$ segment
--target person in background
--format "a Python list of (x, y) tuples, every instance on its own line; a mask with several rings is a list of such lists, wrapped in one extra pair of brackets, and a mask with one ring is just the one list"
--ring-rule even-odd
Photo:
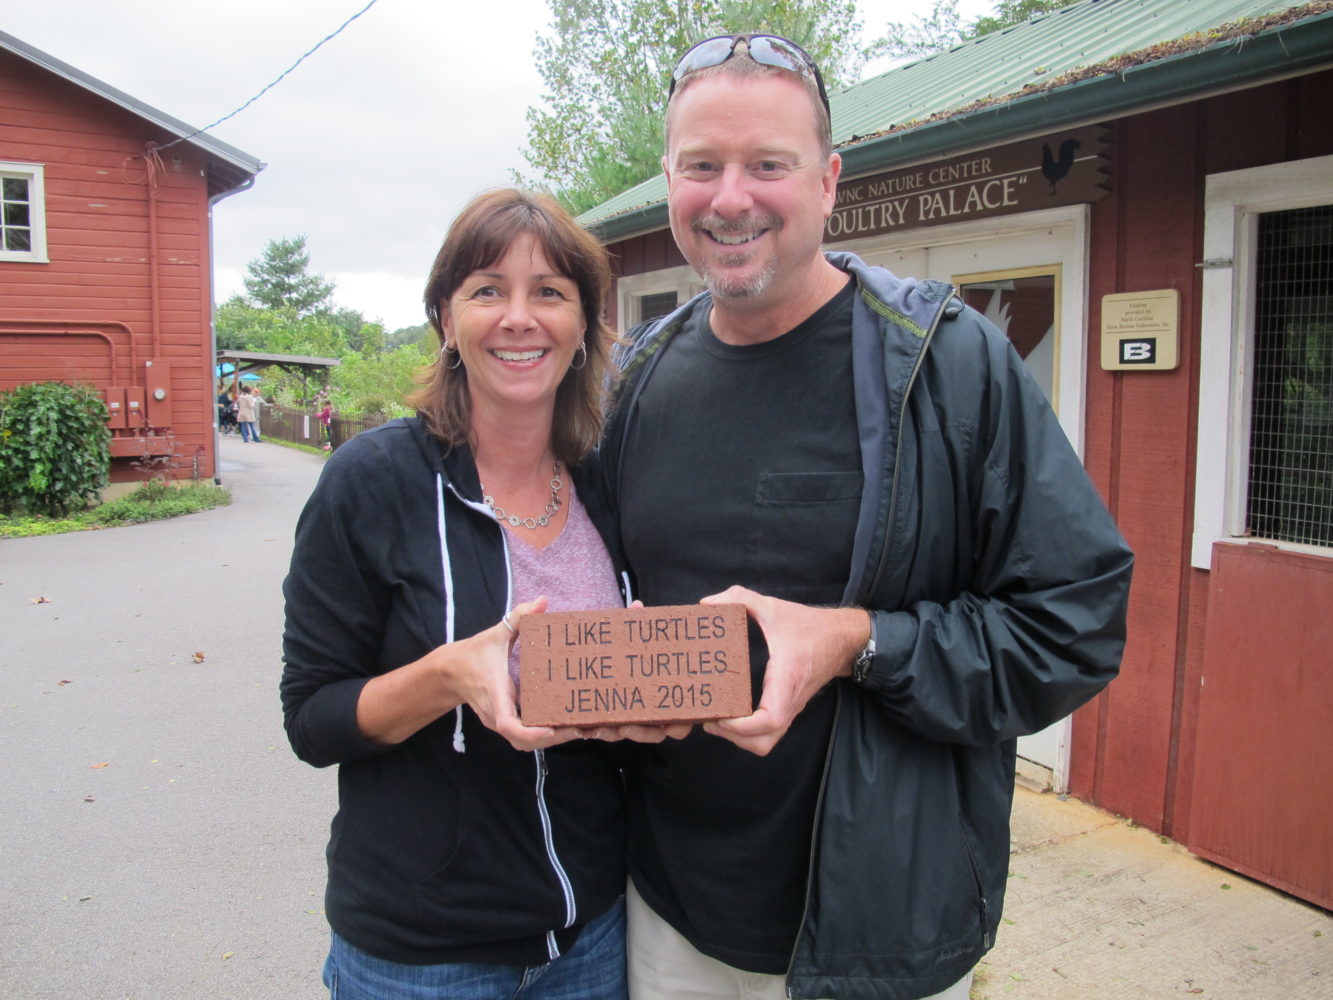
[[(298, 523), (286, 595), (281, 694), (287, 732), (298, 757), (314, 765), (339, 767), (339, 806), (329, 843), (326, 912), (333, 931), (324, 976), (335, 1000), (499, 998), (625, 1000), (623, 822), (621, 777), (608, 745), (576, 729), (523, 726), (516, 707), (517, 628), (527, 613), (624, 606), (617, 568), (603, 538), (615, 535), (588, 464), (601, 427), (601, 399), (612, 333), (600, 317), (611, 274), (603, 248), (550, 198), (509, 189), (479, 195), (455, 219), (431, 270), (424, 301), (441, 349), (413, 403), (418, 414), (359, 434), (331, 455)], [(606, 736), (660, 740), (669, 730), (629, 727)]]
[(216, 399), (218, 424), (221, 433), (229, 435), (237, 432), (238, 428), (235, 410), (235, 402), (223, 387)]
[(247, 442), (252, 440), (258, 443), (260, 439), (257, 422), (256, 401), (256, 395), (249, 386), (242, 386), (237, 403), (237, 416), (240, 426), (242, 441)]
[(330, 399), (326, 398), (323, 403), (322, 407), (316, 414), (320, 424), (320, 434), (323, 441), (322, 450), (331, 450), (331, 424), (334, 412)]
[(1016, 737), (1042, 729), (1093, 697), (1116, 675), (1122, 653), (1132, 556), (1042, 394), (1003, 335), (940, 283), (901, 279), (850, 254), (820, 252), (842, 164), (832, 149), (827, 98), (815, 62), (793, 42), (768, 35), (710, 38), (685, 53), (671, 77), (664, 162), (672, 236), (708, 290), (670, 315), (634, 332), (600, 455), (640, 597), (649, 605), (736, 602), (748, 608), (757, 708), (751, 716), (708, 723), (684, 740), (646, 748), (629, 769), (629, 980), (634, 999), (701, 997), (967, 1000), (972, 967), (995, 941), (1008, 871)]
[(262, 409), (269, 404), (264, 398), (258, 384), (251, 386), (251, 396), (254, 404), (255, 420), (255, 431), (257, 440), (261, 431), (262, 421)]

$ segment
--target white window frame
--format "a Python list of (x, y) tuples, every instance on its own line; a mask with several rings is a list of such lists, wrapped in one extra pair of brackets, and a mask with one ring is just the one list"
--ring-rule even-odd
[(11, 161), (0, 161), (0, 178), (20, 178), (28, 181), (30, 210), (31, 248), (27, 251), (16, 251), (6, 250), (0, 244), (0, 262), (48, 263), (45, 211), (44, 166), (39, 164)]
[[(929, 258), (931, 250), (976, 243), (987, 248), (1003, 247), (1005, 241), (1023, 237), (1040, 239), (1060, 232), (1060, 246), (1069, 252), (1055, 260), (1044, 260), (1013, 265), (1040, 268), (1059, 263), (1061, 292), (1057, 329), (1059, 334), (1058, 365), (1054, 380), (1055, 398), (1051, 401), (1061, 424), (1080, 459), (1085, 455), (1087, 376), (1087, 312), (1090, 248), (1090, 207), (1085, 204), (1062, 207), (883, 234), (825, 245), (825, 249), (852, 251), (868, 261), (893, 268), (889, 255), (925, 252)], [(934, 274), (939, 280), (953, 280), (957, 276), (951, 267), (948, 274)]]
[[(1191, 563), (1195, 568), (1211, 570), (1215, 542), (1244, 542), (1248, 488), (1255, 302), (1255, 257), (1260, 214), (1333, 203), (1333, 156), (1324, 156), (1207, 176), (1205, 191), (1199, 396), (1194, 515)], [(1266, 546), (1333, 557), (1329, 547), (1255, 538)]]
[(645, 273), (619, 277), (617, 284), (617, 316), (621, 334), (626, 332), (642, 321), (640, 303), (644, 296), (676, 291), (678, 305), (682, 304), (703, 290), (703, 283), (691, 266), (684, 265)]

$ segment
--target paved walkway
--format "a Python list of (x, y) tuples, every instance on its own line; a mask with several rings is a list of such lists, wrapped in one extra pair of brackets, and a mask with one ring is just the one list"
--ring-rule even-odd
[(280, 671), (281, 594), (295, 520), (322, 467), (321, 458), (270, 444), (244, 444), (233, 437), (222, 441), (222, 476), (235, 495), (231, 506), (171, 521), (93, 532), (0, 541), (0, 902), (0, 997), (4, 1000), (311, 1000), (326, 995), (318, 980), (328, 933), (323, 915), (323, 847), (336, 801), (335, 774), (298, 763), (286, 743), (277, 696)]
[(1185, 848), (1076, 800), (1017, 788), (1016, 794), (1012, 823), (1013, 854), (1004, 915), (996, 946), (979, 967), (971, 1000), (1156, 1000), (1175, 997), (1200, 997), (1212, 1000), (1326, 1000), (1333, 995), (1333, 915), (1191, 855)]
[[(280, 670), (281, 595), (295, 519), (322, 466), (321, 458), (274, 445), (222, 441), (222, 476), (236, 498), (230, 507), (153, 525), (0, 542), (0, 929), (0, 1000), (316, 1000), (327, 931), (322, 911), (323, 848), (336, 799), (333, 771), (316, 771), (294, 760), (282, 731), (276, 688)], [(1005, 919), (997, 946), (979, 969), (972, 1000), (1140, 1000), (1182, 996), (1232, 1000), (1316, 1000), (1333, 996), (1333, 917), (1189, 855), (1185, 850), (1076, 801), (1018, 790), (1014, 816), (1014, 854)]]

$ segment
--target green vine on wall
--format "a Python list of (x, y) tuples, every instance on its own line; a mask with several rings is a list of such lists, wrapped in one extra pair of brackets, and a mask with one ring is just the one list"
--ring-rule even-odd
[(110, 461), (106, 406), (96, 391), (89, 386), (55, 382), (26, 384), (0, 394), (0, 514), (21, 513), (57, 517), (85, 506), (107, 484)]

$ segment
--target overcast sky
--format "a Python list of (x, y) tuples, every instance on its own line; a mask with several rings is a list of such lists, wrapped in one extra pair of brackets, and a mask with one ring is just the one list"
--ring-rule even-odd
[[(259, 256), (267, 239), (306, 234), (313, 269), (336, 282), (336, 301), (394, 329), (424, 321), (420, 297), (426, 273), (450, 220), (473, 194), (510, 181), (512, 169), (529, 172), (520, 150), (526, 145), (525, 110), (542, 99), (542, 83), (533, 66), (533, 45), (550, 21), (547, 0), (381, 0), (242, 113), (211, 130), (211, 134), (269, 164), (251, 189), (224, 200), (214, 209), (216, 301), (240, 292), (247, 262)], [(197, 4), (168, 0), (38, 0), (7, 3), (1, 28), (19, 39), (194, 127), (207, 126), (249, 100), (369, 0), (232, 0), (224, 4)], [(868, 38), (890, 20), (909, 21), (926, 0), (860, 0)], [(991, 11), (990, 0), (961, 0), (965, 18)]]

